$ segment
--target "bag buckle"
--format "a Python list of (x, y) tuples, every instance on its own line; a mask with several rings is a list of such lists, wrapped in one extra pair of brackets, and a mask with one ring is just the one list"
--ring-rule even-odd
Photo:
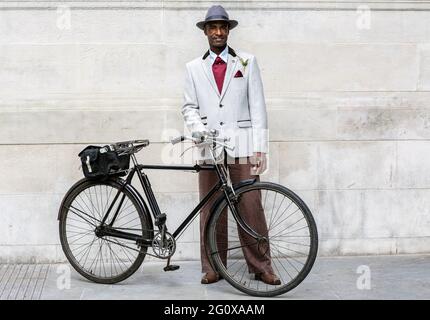
[(90, 163), (90, 158), (88, 155), (86, 158), (86, 162), (87, 168), (90, 174), (91, 172), (92, 174), (92, 169)]

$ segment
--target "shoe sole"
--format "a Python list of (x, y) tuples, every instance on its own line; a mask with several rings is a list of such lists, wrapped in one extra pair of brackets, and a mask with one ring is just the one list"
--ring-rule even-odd
[(270, 283), (266, 282), (262, 279), (260, 275), (255, 274), (255, 280), (261, 281), (266, 284), (271, 285), (281, 285), (281, 281), (279, 279), (273, 283)]

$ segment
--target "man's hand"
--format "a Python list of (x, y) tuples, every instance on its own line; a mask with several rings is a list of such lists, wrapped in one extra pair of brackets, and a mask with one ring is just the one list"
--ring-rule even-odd
[(208, 132), (206, 131), (195, 131), (193, 132), (192, 133), (192, 137), (196, 139), (197, 140), (193, 142), (196, 144), (206, 141), (205, 140), (208, 135)]
[(267, 165), (267, 161), (266, 154), (261, 152), (254, 152), (254, 153), (251, 159), (251, 163), (252, 165), (251, 170), (251, 174), (256, 175), (262, 174), (266, 169)]

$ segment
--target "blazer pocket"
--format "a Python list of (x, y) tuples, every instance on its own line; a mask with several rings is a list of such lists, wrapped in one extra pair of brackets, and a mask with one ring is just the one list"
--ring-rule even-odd
[(241, 71), (239, 69), (234, 76), (234, 78), (243, 78), (243, 75)]
[(252, 123), (250, 119), (246, 120), (239, 120), (238, 119), (237, 124), (239, 128), (244, 128), (251, 127), (252, 125)]

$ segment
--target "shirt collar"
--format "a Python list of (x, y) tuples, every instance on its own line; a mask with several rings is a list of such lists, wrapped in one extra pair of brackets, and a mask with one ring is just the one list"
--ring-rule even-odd
[[(227, 63), (228, 57), (228, 46), (226, 46), (224, 50), (219, 55), (222, 60), (226, 63)], [(212, 63), (214, 62), (217, 56), (217, 54), (216, 54), (209, 49), (210, 55), (210, 56)]]

